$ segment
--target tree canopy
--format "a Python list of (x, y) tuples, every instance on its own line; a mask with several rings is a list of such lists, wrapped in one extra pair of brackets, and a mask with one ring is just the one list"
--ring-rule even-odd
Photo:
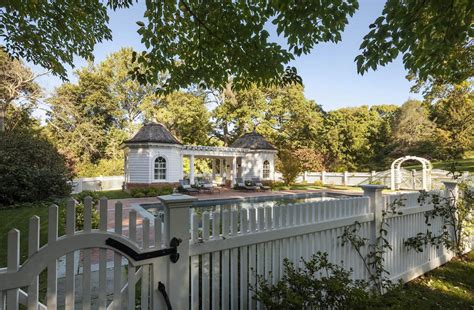
[[(133, 68), (135, 78), (143, 84), (148, 83), (168, 92), (192, 85), (200, 85), (210, 89), (224, 87), (231, 77), (234, 88), (246, 88), (254, 84), (265, 86), (300, 81), (296, 68), (291, 68), (287, 65), (296, 57), (309, 53), (318, 43), (339, 41), (350, 16), (354, 15), (359, 6), (357, 0), (289, 1), (224, 1), (176, 0), (172, 1), (146, 1), (146, 9), (142, 20), (137, 21), (138, 31), (145, 49), (133, 56), (142, 67)], [(385, 65), (402, 53), (406, 70), (422, 81), (441, 81), (445, 83), (458, 83), (473, 76), (472, 47), (474, 6), (471, 0), (430, 1), (420, 0), (399, 1), (387, 0), (383, 11), (371, 26), (361, 45), (361, 54), (355, 59), (359, 73)], [(94, 45), (104, 40), (111, 40), (112, 34), (108, 24), (108, 9), (126, 9), (135, 4), (134, 0), (110, 0), (106, 2), (98, 0), (52, 2), (44, 0), (13, 0), (2, 3), (0, 13), (0, 34), (8, 54), (20, 57), (39, 65), (66, 79), (66, 65), (72, 65), (75, 56), (92, 59)], [(273, 39), (270, 33), (274, 31), (285, 43)], [(162, 72), (169, 72), (161, 84)]]

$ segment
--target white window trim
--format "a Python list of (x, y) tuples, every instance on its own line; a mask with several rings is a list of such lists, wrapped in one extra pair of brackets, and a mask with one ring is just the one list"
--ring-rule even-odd
[[(167, 156), (160, 154), (158, 154), (153, 158), (152, 163), (151, 171), (152, 175), (152, 179), (151, 177), (153, 183), (157, 183), (161, 182), (165, 183), (168, 182), (169, 176), (169, 160)], [(155, 176), (155, 164), (156, 160), (160, 157), (164, 158), (166, 162), (165, 179), (156, 179)]]
[[(271, 165), (270, 160), (266, 159), (264, 159), (262, 165), (262, 179), (267, 180), (271, 178)], [(268, 162), (268, 177), (265, 177), (265, 162)]]

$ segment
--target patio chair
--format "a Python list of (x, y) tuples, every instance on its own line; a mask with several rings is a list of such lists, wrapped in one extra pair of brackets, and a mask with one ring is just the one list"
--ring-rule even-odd
[(185, 193), (192, 194), (196, 193), (199, 194), (199, 190), (195, 188), (191, 187), (188, 180), (179, 180), (179, 185), (180, 183), (179, 190), (180, 192)]
[(247, 185), (245, 181), (241, 178), (236, 178), (236, 185), (237, 189), (244, 190), (250, 190), (257, 191), (258, 189), (258, 187), (253, 185)]
[(220, 193), (220, 189), (215, 186), (214, 185), (213, 183), (206, 179), (202, 181), (200, 189), (202, 191), (206, 191), (210, 193), (214, 193), (212, 192), (217, 191)]
[(253, 184), (259, 188), (264, 191), (271, 190), (271, 187), (269, 186), (264, 185), (259, 178), (252, 178)]

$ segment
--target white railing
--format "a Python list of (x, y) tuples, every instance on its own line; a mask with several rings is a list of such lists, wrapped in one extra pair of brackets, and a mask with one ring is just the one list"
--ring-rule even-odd
[[(206, 310), (211, 303), (214, 309), (237, 309), (240, 304), (241, 309), (255, 308), (255, 302), (252, 298), (252, 288), (257, 287), (256, 275), (263, 275), (277, 282), (283, 271), (283, 259), (288, 258), (297, 264), (301, 257), (306, 259), (318, 251), (327, 252), (332, 260), (339, 263), (345, 256), (352, 257), (356, 254), (349, 248), (340, 248), (337, 237), (345, 226), (350, 225), (356, 220), (363, 224), (366, 235), (368, 231), (368, 222), (373, 219), (373, 214), (369, 212), (369, 201), (367, 197), (297, 204), (284, 206), (254, 208), (210, 213), (204, 212), (202, 217), (193, 212), (190, 248), (191, 264), (191, 295), (192, 305), (202, 304)], [(344, 266), (348, 268), (353, 261), (344, 259)], [(356, 269), (363, 274), (363, 268)]]
[[(261, 276), (275, 284), (283, 274), (283, 260), (287, 258), (301, 267), (301, 258), (308, 259), (318, 251), (327, 253), (330, 261), (347, 269), (353, 268), (353, 279), (368, 279), (368, 273), (356, 251), (348, 244), (342, 246), (340, 237), (344, 228), (356, 222), (360, 223), (358, 235), (369, 240), (375, 240), (380, 222), (382, 209), (387, 207), (396, 199), (403, 199), (404, 206), (400, 210), (403, 214), (389, 215), (386, 220), (389, 226), (387, 238), (394, 249), (384, 255), (385, 267), (390, 273), (390, 279), (408, 281), (449, 261), (453, 254), (444, 247), (425, 246), (423, 252), (419, 253), (404, 246), (404, 241), (420, 232), (426, 232), (424, 213), (434, 207), (431, 203), (421, 205), (418, 201), (419, 193), (381, 197), (381, 186), (369, 186), (364, 190), (368, 197), (341, 199), (283, 206), (217, 211), (192, 214), (190, 249), (191, 308), (198, 309), (201, 304), (203, 309), (250, 309), (259, 308), (258, 302), (251, 298), (258, 288), (257, 275)], [(430, 229), (435, 234), (442, 231), (442, 223), (440, 219), (434, 219)], [(383, 202), (382, 206), (375, 206), (376, 201)], [(367, 246), (362, 252), (367, 253)]]
[[(56, 206), (50, 207), (48, 243), (39, 248), (39, 218), (33, 217), (30, 221), (28, 258), (21, 266), (19, 260), (19, 231), (10, 230), (8, 244), (8, 267), (0, 270), (0, 309), (17, 309), (19, 304), (28, 304), (31, 309), (53, 309), (58, 303), (58, 274), (57, 259), (66, 254), (65, 279), (65, 306), (70, 309), (79, 301), (85, 309), (98, 304), (100, 309), (117, 308), (126, 302), (127, 308), (133, 309), (138, 301), (142, 309), (166, 307), (164, 297), (158, 290), (158, 283), (164, 284), (172, 307), (176, 309), (253, 309), (261, 307), (253, 297), (258, 288), (257, 277), (261, 276), (275, 284), (284, 273), (283, 261), (285, 257), (301, 267), (301, 258), (307, 259), (319, 251), (327, 253), (331, 262), (353, 270), (352, 277), (356, 279), (368, 279), (368, 272), (354, 248), (348, 244), (342, 246), (341, 236), (345, 227), (360, 222), (359, 235), (373, 243), (378, 234), (383, 210), (398, 199), (404, 199), (400, 214), (390, 215), (385, 219), (389, 225), (387, 237), (393, 249), (384, 254), (384, 266), (390, 273), (390, 279), (408, 281), (450, 260), (453, 254), (444, 248), (426, 246), (421, 253), (406, 248), (403, 241), (427, 230), (423, 213), (434, 208), (431, 203), (418, 204), (419, 193), (382, 196), (382, 186), (366, 185), (363, 197), (347, 198), (269, 207), (232, 209), (200, 213), (190, 208), (194, 197), (176, 194), (159, 197), (165, 209), (164, 223), (158, 216), (151, 224), (147, 218), (140, 219), (133, 209), (124, 215), (121, 203), (107, 209), (107, 200), (100, 202), (100, 226), (98, 230), (91, 229), (91, 203), (87, 201), (84, 215), (85, 223), (83, 231), (75, 231), (74, 202), (68, 204), (66, 215), (66, 235), (58, 237), (58, 210)], [(139, 253), (147, 253), (170, 244), (172, 236), (185, 241), (176, 248), (180, 256), (174, 264), (167, 257), (139, 261), (105, 243), (108, 238), (120, 241)], [(45, 303), (39, 303), (38, 276), (46, 268), (48, 277)], [(74, 251), (82, 251), (83, 269), (79, 275), (75, 266)], [(442, 230), (442, 221), (434, 219), (429, 229), (435, 234)], [(75, 282), (80, 275), (82, 285), (80, 300), (75, 300)], [(107, 227), (107, 214), (113, 214), (114, 221)], [(135, 297), (135, 287), (141, 285), (141, 296)], [(111, 279), (114, 287), (106, 288)], [(91, 277), (96, 269), (99, 277)], [(99, 251), (98, 261), (93, 249)], [(92, 283), (92, 278), (97, 278), (98, 283)], [(127, 265), (126, 277), (124, 267), (124, 261)], [(113, 249), (112, 257), (106, 254)], [(366, 246), (361, 252), (367, 254)], [(107, 272), (108, 264), (113, 269)], [(90, 289), (98, 286), (97, 292)]]

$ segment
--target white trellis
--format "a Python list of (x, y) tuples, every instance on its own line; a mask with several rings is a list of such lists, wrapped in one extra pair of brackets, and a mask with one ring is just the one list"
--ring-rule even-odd
[(400, 189), (400, 185), (402, 181), (401, 165), (406, 161), (410, 160), (414, 160), (419, 161), (422, 165), (422, 188), (425, 190), (430, 190), (431, 184), (431, 175), (432, 165), (430, 161), (424, 158), (415, 156), (404, 156), (393, 161), (391, 165), (391, 190), (396, 190)]

